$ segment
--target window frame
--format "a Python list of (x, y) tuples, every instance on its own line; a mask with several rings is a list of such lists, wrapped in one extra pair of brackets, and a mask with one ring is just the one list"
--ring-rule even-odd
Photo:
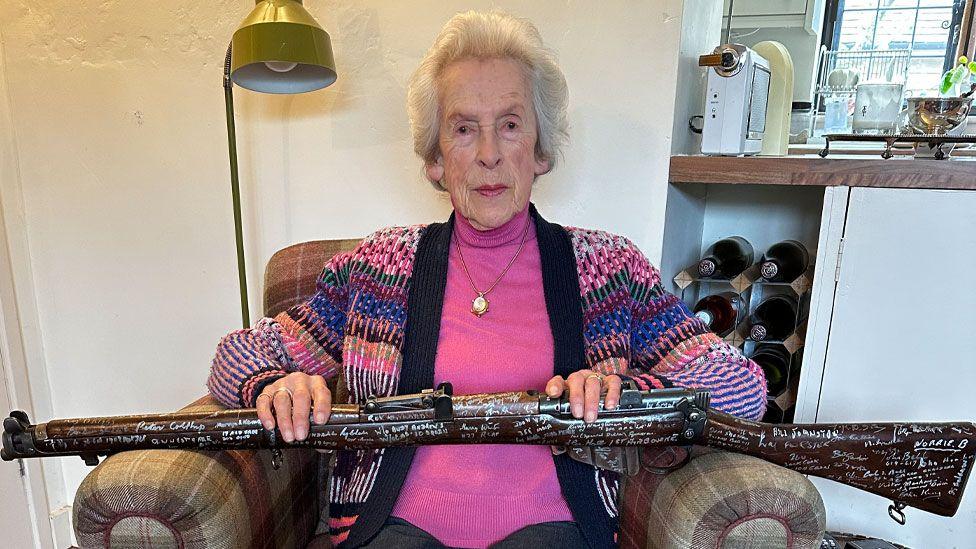
[[(953, 0), (952, 17), (950, 21), (949, 38), (944, 56), (943, 73), (953, 67), (959, 55), (968, 54), (970, 50), (976, 41), (976, 37), (973, 33), (972, 16), (972, 5), (976, 0)], [(840, 10), (845, 0), (826, 0), (821, 42), (828, 50), (834, 50), (840, 29), (837, 24)], [(889, 8), (892, 9), (938, 9), (917, 6), (913, 8)], [(885, 11), (885, 8), (875, 8), (874, 10), (867, 9), (863, 11)], [(917, 56), (921, 57), (937, 57), (935, 56)]]

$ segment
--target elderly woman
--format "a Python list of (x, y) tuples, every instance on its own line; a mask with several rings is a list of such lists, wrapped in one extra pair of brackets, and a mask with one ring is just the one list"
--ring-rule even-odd
[[(254, 328), (230, 333), (219, 345), (208, 387), (227, 406), (256, 407), (267, 429), (277, 425), (286, 441), (305, 439), (310, 422), (327, 422), (332, 398), (326, 380), (341, 375), (351, 402), (363, 402), (368, 396), (413, 393), (449, 380), (458, 394), (536, 389), (556, 397), (567, 390), (574, 416), (594, 421), (602, 392), (608, 408), (616, 406), (623, 377), (644, 388), (695, 387), (711, 390), (713, 407), (744, 417), (760, 418), (765, 406), (765, 388), (762, 370), (712, 333), (674, 296), (662, 290), (658, 272), (628, 239), (605, 232), (560, 226), (546, 221), (529, 201), (535, 179), (553, 169), (566, 133), (567, 87), (562, 73), (532, 24), (501, 12), (458, 14), (446, 24), (409, 84), (408, 106), (415, 147), (435, 188), (448, 192), (455, 212), (443, 223), (382, 229), (365, 238), (353, 252), (337, 255), (323, 268), (314, 297), (273, 319), (264, 317)], [(329, 530), (333, 542), (344, 547), (486, 547), (604, 547), (615, 546), (617, 475), (533, 445), (461, 445), (338, 452), (330, 483)]]

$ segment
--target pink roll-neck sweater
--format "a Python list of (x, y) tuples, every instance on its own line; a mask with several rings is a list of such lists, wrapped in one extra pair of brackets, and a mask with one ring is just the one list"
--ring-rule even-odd
[[(434, 384), (451, 381), (456, 394), (464, 394), (534, 389), (542, 391), (553, 374), (553, 340), (544, 299), (541, 264), (535, 229), (526, 207), (506, 224), (487, 231), (476, 230), (462, 215), (456, 213), (434, 372)], [(428, 532), (444, 544), (453, 547), (484, 547), (527, 525), (550, 521), (572, 521), (572, 515), (561, 493), (549, 446), (525, 445), (448, 445), (419, 447), (392, 513)], [(480, 319), (471, 312), (472, 300), (477, 296), (464, 272), (455, 241), (459, 241), (469, 273), (480, 290), (485, 291), (514, 256), (527, 226), (526, 242), (512, 266), (487, 297), (491, 307)]]

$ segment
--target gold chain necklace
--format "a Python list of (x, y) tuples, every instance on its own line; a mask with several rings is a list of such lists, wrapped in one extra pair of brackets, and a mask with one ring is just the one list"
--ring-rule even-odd
[(479, 317), (488, 312), (489, 302), (486, 296), (497, 285), (514, 263), (524, 245), (531, 219), (528, 219), (526, 223), (518, 249), (508, 264), (491, 285), (484, 291), (480, 291), (475, 284), (471, 276), (465, 263), (461, 249), (459, 237), (455, 229), (455, 242), (462, 268), (472, 288), (478, 295), (473, 299), (472, 304), (471, 312)]

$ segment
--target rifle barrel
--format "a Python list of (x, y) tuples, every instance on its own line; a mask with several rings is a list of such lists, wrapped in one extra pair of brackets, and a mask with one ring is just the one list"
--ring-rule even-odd
[[(652, 413), (638, 413), (622, 409), (602, 412), (594, 423), (586, 423), (568, 414), (568, 405), (554, 399), (553, 413), (540, 413), (540, 403), (548, 398), (535, 393), (523, 392), (457, 396), (453, 398), (452, 417), (438, 417), (437, 408), (414, 409), (398, 406), (381, 406), (369, 413), (369, 406), (347, 405), (334, 406), (328, 424), (311, 424), (307, 439), (285, 443), (276, 427), (272, 432), (264, 429), (254, 409), (248, 409), (67, 419), (32, 425), (24, 414), (16, 412), (4, 421), (3, 460), (28, 457), (69, 456), (96, 456), (137, 449), (186, 449), (211, 450), (307, 447), (322, 449), (359, 449), (440, 444), (518, 444), (592, 446), (654, 446), (680, 443), (685, 423), (685, 415), (673, 406), (663, 406)], [(676, 399), (673, 393), (666, 401), (673, 405)]]

